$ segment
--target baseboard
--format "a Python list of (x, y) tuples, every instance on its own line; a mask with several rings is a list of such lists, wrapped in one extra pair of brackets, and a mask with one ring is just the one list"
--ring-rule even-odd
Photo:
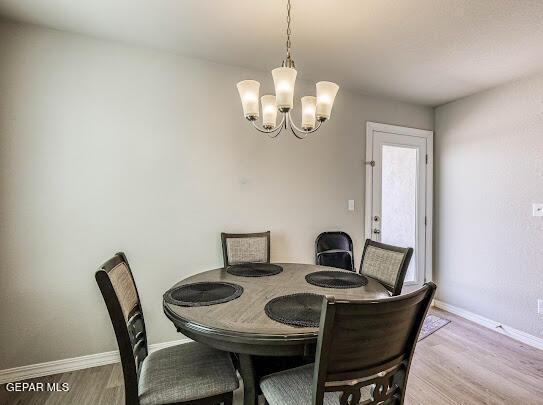
[(435, 299), (432, 304), (436, 307), (452, 313), (466, 319), (514, 339), (532, 347), (543, 350), (543, 339), (503, 324), (484, 317), (466, 310)]
[[(78, 370), (111, 364), (121, 361), (118, 351), (105, 352), (73, 358), (59, 360), (48, 362), (0, 370), (0, 384), (4, 384), (11, 382), (19, 381), (28, 379)], [(180, 340), (166, 342), (153, 344), (149, 346), (149, 351), (151, 352), (168, 347), (189, 342), (192, 340), (185, 338)]]
[[(73, 371), (115, 363), (120, 361), (118, 350), (107, 352), (60, 360), (0, 370), (0, 384), (56, 374)], [(452, 313), (487, 328), (503, 334), (537, 349), (543, 350), (543, 339), (529, 334), (458, 307), (434, 299), (432, 304), (436, 307)], [(179, 344), (190, 342), (190, 338), (185, 338), (178, 340), (153, 344), (148, 347), (151, 352)]]

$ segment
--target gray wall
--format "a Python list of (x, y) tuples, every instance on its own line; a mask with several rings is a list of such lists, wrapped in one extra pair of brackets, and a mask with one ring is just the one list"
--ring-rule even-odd
[(537, 315), (537, 298), (543, 298), (543, 217), (532, 217), (532, 203), (543, 202), (543, 74), (471, 96), (437, 108), (435, 117), (436, 207), (435, 252), (438, 287), (437, 298), (443, 301), (539, 337), (543, 337), (543, 315)]
[[(161, 312), (161, 294), (176, 281), (194, 273), (222, 265), (219, 232), (271, 230), (273, 261), (313, 262), (313, 240), (322, 230), (341, 229), (353, 235), (358, 261), (363, 237), (363, 216), (365, 125), (366, 120), (429, 129), (434, 126), (432, 109), (363, 96), (341, 89), (331, 119), (316, 136), (302, 142), (286, 134), (273, 141), (253, 131), (243, 117), (235, 83), (247, 77), (262, 81), (265, 92), (272, 92), (272, 74), (188, 59), (175, 55), (31, 27), (0, 23), (0, 348), (0, 369), (112, 350), (116, 347), (106, 310), (92, 276), (98, 265), (117, 250), (125, 250), (132, 264), (143, 301), (151, 344), (180, 338)], [(313, 84), (301, 82), (297, 84), (297, 96), (314, 93)], [(356, 199), (356, 211), (347, 212), (347, 199)]]

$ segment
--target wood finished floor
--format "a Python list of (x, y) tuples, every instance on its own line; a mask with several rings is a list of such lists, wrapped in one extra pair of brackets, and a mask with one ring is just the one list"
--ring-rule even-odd
[[(496, 404), (543, 405), (543, 352), (525, 345), (446, 312), (432, 308), (432, 313), (452, 320), (452, 322), (420, 342), (417, 346), (407, 389), (406, 404), (442, 405), (459, 404)], [(123, 399), (122, 373), (119, 365), (111, 365), (35, 379), (30, 381), (70, 383), (70, 392), (44, 393), (7, 393), (4, 386), (0, 387), (0, 404), (46, 404), (109, 405), (124, 404)], [(238, 405), (241, 398), (239, 394), (236, 397)]]

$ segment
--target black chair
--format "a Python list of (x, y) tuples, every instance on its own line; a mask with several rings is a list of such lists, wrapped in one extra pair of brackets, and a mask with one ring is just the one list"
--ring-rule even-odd
[(348, 270), (355, 271), (353, 252), (353, 243), (351, 238), (347, 233), (336, 231), (334, 232), (323, 232), (316, 238), (315, 245), (315, 250), (316, 254), (315, 259), (315, 264), (320, 265), (334, 267)]
[(233, 392), (239, 385), (229, 354), (195, 342), (188, 343), (162, 349), (149, 354), (144, 317), (137, 289), (125, 253), (118, 253), (103, 264), (96, 273), (95, 277), (107, 307), (114, 329), (120, 353), (124, 379), (125, 395), (125, 404), (132, 405), (184, 404), (197, 405), (232, 404)]
[(403, 404), (409, 371), (417, 339), (436, 288), (431, 281), (415, 292), (401, 296), (375, 300), (345, 301), (335, 301), (333, 297), (324, 297), (321, 315), (315, 363), (266, 376), (260, 381), (260, 387), (269, 405), (340, 405), (361, 404), (366, 405)]
[(225, 268), (231, 265), (246, 263), (250, 262), (255, 263), (270, 263), (270, 231), (267, 232), (238, 234), (230, 233), (221, 233), (224, 266)]
[(413, 252), (413, 248), (403, 248), (382, 243), (367, 239), (365, 245), (361, 261), (360, 273), (377, 280), (387, 288), (393, 296), (401, 294), (402, 289), (405, 278)]

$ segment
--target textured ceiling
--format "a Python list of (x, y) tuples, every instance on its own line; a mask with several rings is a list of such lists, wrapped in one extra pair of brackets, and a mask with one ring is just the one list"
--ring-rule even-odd
[[(293, 55), (301, 78), (313, 80), (331, 80), (356, 91), (434, 106), (543, 70), (543, 0), (293, 0)], [(271, 0), (0, 0), (0, 14), (11, 19), (93, 36), (174, 51), (187, 55), (214, 61), (266, 70), (276, 67), (284, 57), (285, 1)]]

